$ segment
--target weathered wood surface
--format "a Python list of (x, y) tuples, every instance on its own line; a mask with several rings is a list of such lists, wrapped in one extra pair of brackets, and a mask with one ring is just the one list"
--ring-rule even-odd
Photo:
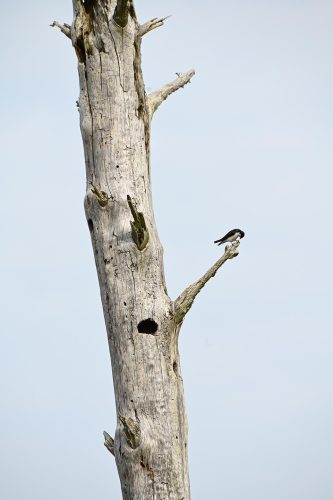
[(163, 251), (156, 228), (152, 205), (149, 150), (150, 122), (154, 112), (167, 96), (190, 81), (194, 71), (178, 75), (177, 79), (147, 97), (141, 70), (140, 48), (142, 35), (163, 24), (165, 18), (154, 19), (140, 26), (132, 2), (95, 0), (73, 0), (74, 20), (72, 26), (52, 23), (71, 39), (77, 55), (80, 86), (79, 109), (86, 168), (86, 192), (84, 204), (94, 252), (111, 358), (116, 406), (118, 419), (114, 439), (105, 432), (105, 445), (116, 459), (124, 500), (186, 500), (190, 498), (187, 451), (187, 425), (178, 348), (178, 336), (182, 320), (200, 289), (224, 262), (237, 254), (237, 246), (233, 247), (203, 278), (186, 289), (174, 305), (167, 293), (163, 267)]
[[(149, 149), (150, 115), (141, 72), (139, 27), (132, 9), (125, 28), (119, 27), (112, 17), (112, 11), (104, 15), (94, 6), (89, 14), (80, 6), (74, 25), (79, 61), (80, 92), (79, 105), (87, 175), (87, 191), (85, 199), (85, 208), (95, 255), (111, 357), (118, 421), (114, 439), (114, 451), (124, 499), (189, 499), (189, 488), (187, 458), (187, 428), (177, 342), (178, 330), (174, 322), (173, 305), (166, 290), (163, 268), (163, 251), (157, 232), (153, 213), (150, 180)], [(132, 224), (134, 220), (128, 200), (128, 196), (144, 219), (149, 239), (144, 249), (139, 249), (133, 238)], [(109, 196), (108, 203), (103, 207), (91, 188), (91, 183)], [(140, 333), (137, 325), (146, 320), (146, 333)]]

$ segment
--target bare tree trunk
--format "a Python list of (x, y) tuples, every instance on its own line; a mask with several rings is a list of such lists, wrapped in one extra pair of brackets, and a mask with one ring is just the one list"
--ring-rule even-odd
[(196, 295), (224, 262), (237, 255), (237, 243), (231, 245), (221, 259), (198, 281), (186, 289), (175, 302), (170, 299), (166, 289), (163, 267), (163, 250), (157, 233), (152, 206), (149, 153), (150, 124), (153, 113), (167, 96), (190, 81), (194, 71), (178, 75), (177, 79), (149, 96), (145, 92), (141, 69), (140, 51), (141, 37), (153, 29), (162, 26), (164, 19), (154, 19), (141, 26), (137, 23), (133, 2), (125, 0), (74, 0), (74, 20), (72, 26), (53, 22), (72, 42), (77, 54), (80, 85), (79, 111), (85, 156), (87, 185), (85, 200), (85, 209), (94, 251), (111, 357), (118, 420), (114, 440), (105, 432), (105, 445), (115, 455), (124, 499), (139, 500), (161, 499), (186, 500), (190, 499), (187, 453), (187, 425), (178, 349), (178, 337), (181, 324)]

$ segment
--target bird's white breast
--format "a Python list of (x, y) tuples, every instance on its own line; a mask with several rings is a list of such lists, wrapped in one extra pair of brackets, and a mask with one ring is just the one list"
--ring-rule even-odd
[(235, 234), (229, 237), (227, 241), (232, 242), (236, 241), (241, 235), (239, 232), (236, 232)]

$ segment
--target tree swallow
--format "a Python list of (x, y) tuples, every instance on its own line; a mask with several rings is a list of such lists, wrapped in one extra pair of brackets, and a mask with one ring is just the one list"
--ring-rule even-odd
[(218, 245), (229, 242), (233, 242), (237, 240), (239, 237), (239, 239), (243, 238), (245, 234), (242, 230), (238, 229), (232, 229), (223, 237), (222, 238), (215, 241), (214, 242), (214, 243), (218, 243)]

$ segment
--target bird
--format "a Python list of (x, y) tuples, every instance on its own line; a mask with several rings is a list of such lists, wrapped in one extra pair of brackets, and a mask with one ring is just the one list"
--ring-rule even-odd
[(239, 239), (243, 238), (245, 234), (244, 231), (243, 231), (239, 229), (231, 229), (226, 235), (219, 239), (213, 242), (216, 243), (219, 245), (224, 244), (222, 243), (232, 242), (236, 241), (239, 237)]

